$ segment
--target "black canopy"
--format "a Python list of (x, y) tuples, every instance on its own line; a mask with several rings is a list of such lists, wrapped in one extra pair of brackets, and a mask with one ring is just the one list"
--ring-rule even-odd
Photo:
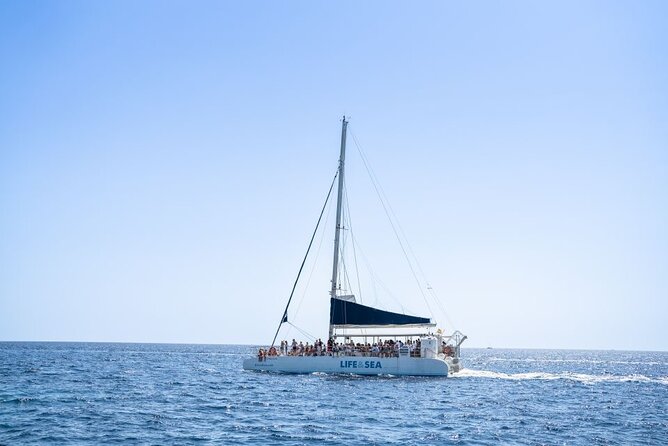
[(426, 318), (401, 314), (382, 310), (352, 302), (335, 298), (331, 298), (330, 313), (330, 324), (338, 326), (360, 326), (364, 327), (373, 326), (398, 326), (421, 325), (431, 325), (430, 319)]

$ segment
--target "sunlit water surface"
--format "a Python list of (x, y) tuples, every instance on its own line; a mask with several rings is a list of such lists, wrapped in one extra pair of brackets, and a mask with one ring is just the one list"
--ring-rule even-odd
[(165, 444), (170, 443), (383, 445), (430, 444), (668, 444), (668, 352), (644, 352), (463, 349), (465, 371), (447, 378), (365, 377), (346, 375), (282, 375), (241, 371), (242, 359), (256, 351), (250, 346), (71, 343), (0, 343), (0, 444), (85, 444), (111, 442)]

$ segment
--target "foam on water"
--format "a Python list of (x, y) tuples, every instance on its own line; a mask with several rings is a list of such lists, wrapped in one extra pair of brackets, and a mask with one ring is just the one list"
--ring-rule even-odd
[(636, 374), (628, 375), (612, 375), (608, 374), (596, 375), (568, 372), (555, 373), (543, 372), (509, 373), (481, 370), (476, 370), (465, 368), (458, 372), (450, 375), (451, 378), (482, 378), (512, 380), (557, 380), (562, 379), (576, 381), (586, 384), (593, 384), (603, 382), (636, 382), (655, 383), (668, 385), (668, 376), (654, 377), (650, 377)]
[(634, 365), (655, 365), (668, 366), (668, 363), (656, 361), (635, 361), (613, 360), (578, 359), (558, 359), (536, 358), (508, 358), (492, 357), (487, 359), (492, 362), (515, 362), (538, 363), (555, 363), (584, 364), (608, 364), (615, 365), (613, 364)]

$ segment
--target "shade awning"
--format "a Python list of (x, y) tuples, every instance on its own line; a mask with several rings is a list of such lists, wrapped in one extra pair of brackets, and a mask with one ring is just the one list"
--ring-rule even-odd
[(330, 324), (337, 327), (360, 328), (383, 327), (393, 326), (396, 327), (432, 325), (429, 318), (420, 317), (391, 312), (352, 302), (339, 299), (332, 297), (330, 304)]

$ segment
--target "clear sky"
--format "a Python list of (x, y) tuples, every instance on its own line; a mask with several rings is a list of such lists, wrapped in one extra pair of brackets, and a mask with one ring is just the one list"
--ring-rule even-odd
[[(430, 283), (448, 314), (438, 322), (469, 334), (468, 346), (668, 350), (668, 3), (663, 1), (439, 2), (192, 2), (154, 1), (5, 1), (0, 3), (0, 340), (49, 340), (234, 343), (270, 343), (337, 163), (341, 114), (350, 115), (350, 128), (365, 152)], [(364, 302), (421, 315), (430, 315), (371, 188), (354, 145), (350, 140), (348, 193), (355, 235), (370, 265), (394, 297), (386, 299), (374, 284), (363, 283)], [(309, 287), (299, 286), (290, 318), (298, 327), (318, 336), (326, 336), (333, 218), (330, 214)]]

